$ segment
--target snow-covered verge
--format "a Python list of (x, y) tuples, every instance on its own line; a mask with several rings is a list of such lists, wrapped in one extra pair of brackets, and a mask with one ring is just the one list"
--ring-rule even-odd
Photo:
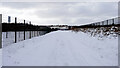
[[(6, 32), (2, 32), (2, 43), (3, 47), (7, 47), (5, 46), (10, 45), (14, 43), (15, 41), (15, 32)], [(18, 32), (17, 33), (17, 42), (23, 41), (24, 39), (24, 32), (22, 31)], [(25, 39), (29, 39), (30, 35), (30, 31), (26, 31), (25, 34)], [(36, 37), (37, 35), (37, 31), (31, 31), (31, 37), (35, 37), (34, 36)], [(40, 36), (41, 35), (43, 35), (47, 32), (45, 31), (39, 31)], [(6, 38), (6, 33), (7, 33), (7, 37), (9, 38)]]
[(117, 38), (107, 39), (107, 38), (103, 40), (99, 40), (95, 37), (91, 37), (87, 34), (82, 32), (77, 32), (77, 33), (69, 31), (55, 31), (57, 32), (52, 32), (47, 34), (43, 36), (35, 37), (34, 38), (23, 41), (7, 46), (3, 48), (3, 66), (117, 66), (118, 64), (118, 40)]
[(2, 49), (0, 49), (0, 67), (2, 67)]

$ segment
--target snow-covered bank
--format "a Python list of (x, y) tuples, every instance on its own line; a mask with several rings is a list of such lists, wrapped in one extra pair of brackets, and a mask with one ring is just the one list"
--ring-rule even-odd
[(0, 49), (0, 67), (2, 67), (2, 49)]
[(118, 64), (118, 42), (117, 40), (119, 39), (110, 39), (98, 40), (97, 38), (88, 36), (87, 34), (80, 32), (76, 33), (69, 31), (55, 31), (57, 32), (52, 32), (43, 36), (37, 37), (13, 44), (3, 48), (3, 65), (6, 66), (117, 66)]
[[(2, 32), (2, 43), (3, 47), (7, 47), (5, 46), (10, 45), (14, 43), (15, 41), (15, 32), (11, 32), (13, 31), (10, 32)], [(17, 33), (17, 42), (23, 41), (24, 39), (24, 32), (22, 31), (18, 32)], [(26, 31), (25, 34), (25, 39), (29, 39), (30, 37), (30, 32), (28, 31)], [(38, 32), (36, 31), (31, 31), (31, 38), (32, 37), (37, 36)], [(44, 31), (39, 31), (39, 34), (42, 35), (46, 34), (48, 32)], [(7, 35), (5, 34), (7, 33)], [(7, 36), (7, 38), (5, 37)]]

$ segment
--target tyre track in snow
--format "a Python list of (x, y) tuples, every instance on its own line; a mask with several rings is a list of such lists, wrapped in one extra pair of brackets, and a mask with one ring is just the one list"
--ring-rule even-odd
[[(16, 65), (20, 66), (24, 65), (39, 66), (84, 66), (105, 65), (102, 60), (97, 52), (90, 47), (89, 46), (88, 48), (89, 44), (87, 44), (85, 40), (87, 39), (83, 39), (83, 37), (82, 36), (79, 40), (78, 38), (80, 38), (74, 35), (76, 34), (69, 32), (62, 32), (64, 33), (60, 32), (53, 32), (55, 33), (51, 33), (42, 37), (38, 37), (30, 40), (21, 42), (21, 45), (25, 47), (21, 48), (20, 48), (16, 46), (18, 43), (12, 46), (15, 48), (19, 48), (18, 50), (16, 49), (15, 53), (11, 54), (8, 53), (8, 56), (14, 56), (11, 58), (5, 57), (4, 62), (6, 58), (7, 59), (8, 59), (4, 65), (14, 65), (12, 66)], [(13, 47), (7, 48), (5, 49), (12, 52), (14, 51), (10, 50), (10, 48), (12, 48)], [(19, 62), (18, 64), (14, 64), (14, 62)], [(81, 34), (83, 33), (79, 34), (79, 35), (83, 35)], [(27, 41), (27, 43), (25, 42)], [(17, 47), (14, 47), (15, 46)]]
[[(66, 50), (66, 55), (65, 55), (67, 59), (71, 60), (71, 62), (68, 61), (67, 64), (70, 65), (74, 66), (79, 65), (84, 65), (82, 66), (87, 65), (87, 62), (85, 61), (83, 56), (81, 55), (79, 55), (79, 58), (78, 58), (73, 50), (74, 49), (70, 47), (75, 45), (71, 43), (72, 41), (68, 39), (68, 40), (65, 39), (65, 40), (61, 38), (60, 37), (61, 43), (62, 43), (66, 46), (64, 46)], [(64, 37), (64, 38), (68, 38), (68, 36)], [(62, 33), (61, 36), (62, 38)], [(70, 57), (69, 58), (69, 56), (70, 56)], [(74, 63), (71, 63), (72, 62)]]
[[(68, 50), (69, 49), (70, 52), (75, 56), (73, 56), (80, 63), (79, 65), (81, 64), (82, 65), (84, 66), (84, 65), (93, 65), (96, 64), (96, 65), (102, 64), (102, 62), (100, 61), (99, 56), (94, 50), (90, 49), (89, 47), (87, 47), (88, 44), (85, 44), (85, 40), (83, 40), (82, 42), (79, 42), (80, 41), (75, 39), (75, 37), (72, 36), (72, 37), (69, 35), (63, 38), (67, 38), (67, 40), (65, 39), (64, 42), (66, 44)], [(81, 50), (76, 49), (76, 44), (77, 44), (77, 46), (79, 45)], [(93, 60), (92, 64), (91, 64), (91, 62), (87, 61), (90, 60), (90, 59)], [(74, 42), (71, 41), (75, 40)], [(86, 53), (86, 52), (89, 52), (89, 53)], [(72, 39), (73, 37), (74, 39)], [(67, 43), (68, 41), (69, 43)], [(88, 56), (87, 54), (89, 54)], [(87, 50), (89, 50), (87, 51)], [(78, 52), (80, 52), (78, 53)], [(62, 34), (61, 34), (62, 35)], [(62, 40), (62, 39), (61, 40)], [(79, 48), (79, 47), (78, 47)], [(78, 51), (77, 51), (78, 50)], [(90, 53), (90, 54), (89, 53)]]

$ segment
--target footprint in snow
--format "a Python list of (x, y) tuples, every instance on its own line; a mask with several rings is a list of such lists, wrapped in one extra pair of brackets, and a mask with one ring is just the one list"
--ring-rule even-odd
[(66, 66), (70, 65), (68, 63), (64, 63), (65, 67)]
[(103, 58), (105, 57), (101, 56), (99, 57)]
[(11, 56), (7, 56), (10, 58), (11, 58)]
[(21, 63), (16, 61), (13, 63), (17, 64)]

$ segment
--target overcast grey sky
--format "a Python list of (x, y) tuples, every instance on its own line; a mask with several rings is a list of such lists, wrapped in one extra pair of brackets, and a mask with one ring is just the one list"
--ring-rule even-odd
[(1, 0), (1, 2), (119, 2), (119, 0)]
[(44, 3), (46, 2), (4, 2), (0, 7), (3, 11), (0, 11), (3, 15), (4, 18), (3, 23), (7, 18), (7, 16), (18, 17), (20, 19), (27, 19), (28, 21), (32, 21), (33, 24), (44, 24), (42, 25), (49, 24), (81, 24), (79, 25), (83, 24), (95, 22), (107, 19), (113, 18), (118, 16), (118, 3), (116, 2), (56, 2), (52, 3), (48, 2)]

